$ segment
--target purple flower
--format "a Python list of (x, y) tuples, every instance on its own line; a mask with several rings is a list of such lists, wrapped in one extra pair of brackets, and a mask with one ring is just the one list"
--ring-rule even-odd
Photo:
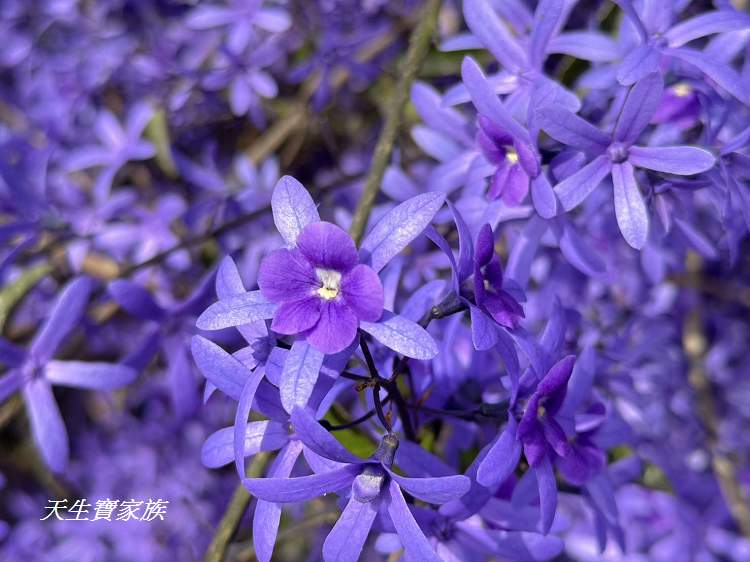
[[(489, 224), (483, 224), (480, 228), (475, 241), (461, 214), (455, 206), (449, 204), (459, 235), (459, 258), (457, 263), (450, 247), (445, 239), (433, 229), (430, 233), (430, 239), (448, 256), (453, 272), (453, 288), (455, 296), (470, 312), (473, 346), (478, 350), (485, 350), (494, 347), (500, 339), (506, 342), (502, 347), (508, 354), (514, 354), (513, 345), (507, 346), (505, 329), (516, 329), (525, 312), (516, 298), (523, 298), (523, 291), (517, 289), (512, 281), (504, 279), (502, 267), (495, 251), (494, 235)], [(473, 274), (473, 283), (471, 289), (465, 286)], [(517, 296), (512, 295), (508, 290), (512, 285)]]
[(261, 293), (264, 297), (278, 305), (271, 327), (278, 333), (292, 335), (302, 333), (310, 344), (324, 353), (333, 354), (343, 350), (354, 341), (360, 321), (376, 322), (382, 314), (384, 303), (383, 287), (378, 276), (369, 266), (360, 264), (354, 242), (349, 235), (337, 226), (326, 222), (313, 222), (303, 227), (296, 241), (297, 248), (276, 250), (261, 263), (258, 281)]
[(562, 457), (566, 457), (570, 450), (565, 433), (554, 417), (560, 409), (565, 398), (568, 383), (575, 361), (575, 356), (567, 356), (554, 365), (540, 382), (536, 390), (528, 400), (518, 427), (518, 436), (523, 445), (525, 455), (530, 465), (535, 468), (541, 465), (545, 457), (553, 452)]
[(298, 345), (300, 365), (317, 377), (317, 370), (312, 366), (322, 361), (322, 355), (341, 352), (354, 342), (358, 327), (393, 350), (408, 356), (423, 359), (432, 358), (437, 352), (434, 342), (424, 329), (412, 321), (384, 310), (383, 287), (376, 273), (422, 232), (442, 204), (443, 194), (424, 194), (408, 200), (390, 211), (365, 237), (358, 252), (350, 236), (335, 225), (321, 221), (312, 198), (301, 184), (289, 176), (284, 176), (276, 185), (272, 198), (274, 220), (281, 235), (290, 247), (274, 252), (262, 262), (259, 274), (260, 291), (252, 291), (212, 305), (198, 318), (197, 327), (210, 330), (242, 325), (257, 320), (273, 319), (272, 328), (281, 334), (298, 335), (314, 349), (316, 353), (310, 354)]
[(241, 53), (257, 36), (256, 27), (267, 32), (280, 33), (289, 28), (292, 20), (283, 8), (272, 6), (264, 6), (264, 0), (230, 0), (223, 5), (205, 3), (197, 7), (188, 14), (186, 23), (189, 28), (197, 30), (204, 30), (224, 28), (227, 35), (227, 47), (234, 53)]
[(617, 80), (624, 85), (632, 85), (652, 73), (658, 71), (663, 60), (675, 60), (683, 62), (698, 69), (726, 90), (743, 102), (747, 102), (748, 98), (747, 92), (743, 89), (741, 78), (717, 58), (703, 52), (684, 47), (687, 43), (714, 34), (746, 29), (750, 28), (750, 18), (748, 14), (734, 9), (725, 9), (706, 12), (672, 26), (673, 7), (667, 3), (659, 3), (649, 10), (644, 10), (644, 18), (639, 14), (630, 0), (619, 0), (618, 3), (638, 33), (638, 44), (628, 50), (617, 70)]
[(101, 144), (83, 146), (67, 154), (65, 160), (65, 166), (68, 171), (75, 171), (95, 167), (102, 167), (95, 186), (95, 196), (100, 201), (106, 198), (115, 175), (120, 168), (129, 161), (150, 159), (155, 155), (155, 148), (150, 142), (141, 140), (141, 136), (153, 114), (153, 109), (146, 103), (140, 103), (131, 108), (127, 115), (124, 128), (112, 113), (106, 110), (100, 111), (95, 124), (95, 132)]
[(137, 372), (130, 367), (108, 363), (53, 360), (54, 356), (66, 338), (77, 326), (84, 314), (92, 284), (88, 278), (80, 277), (73, 280), (62, 290), (47, 320), (37, 332), (28, 349), (24, 350), (4, 340), (0, 340), (0, 358), (11, 369), (0, 378), (0, 402), (5, 400), (15, 392), (20, 390), (29, 415), (34, 440), (47, 466), (55, 472), (63, 472), (68, 462), (69, 450), (68, 437), (62, 417), (53, 395), (52, 386), (58, 385), (97, 390), (112, 390), (128, 384), (136, 378)]
[(478, 232), (474, 260), (474, 287), (476, 304), (488, 312), (491, 317), (501, 326), (512, 329), (516, 327), (524, 314), (523, 309), (513, 296), (503, 288), (503, 273), (502, 266), (494, 248), (494, 237), (490, 225), (484, 224)]
[[(466, 57), (462, 64), (461, 71), (462, 79), (473, 103), (479, 112), (479, 132), (477, 138), (478, 144), (491, 164), (497, 166), (490, 183), (490, 196), (506, 194), (505, 201), (511, 203), (519, 202), (527, 195), (529, 179), (531, 182), (532, 202), (537, 213), (544, 218), (551, 218), (557, 214), (557, 202), (548, 179), (541, 166), (541, 160), (535, 139), (537, 131), (536, 126), (527, 128), (518, 123), (497, 96), (495, 89), (472, 58)], [(546, 90), (540, 86), (539, 97), (547, 103), (555, 103), (556, 99), (553, 91), (542, 95)], [(532, 107), (537, 107), (531, 105), (529, 111), (533, 117)]]
[(649, 215), (636, 178), (636, 168), (644, 168), (659, 172), (682, 175), (691, 175), (706, 171), (714, 165), (715, 160), (712, 154), (704, 149), (690, 146), (657, 147), (639, 146), (635, 143), (652, 118), (662, 99), (663, 83), (661, 75), (654, 73), (642, 79), (631, 88), (624, 102), (613, 132), (609, 134), (604, 133), (576, 115), (558, 107), (544, 105), (537, 113), (540, 126), (551, 136), (565, 145), (574, 147), (594, 157), (588, 164), (556, 185), (554, 190), (565, 210), (571, 210), (580, 204), (606, 177), (611, 175), (614, 187), (614, 200), (617, 223), (626, 242), (634, 248), (641, 250), (647, 241), (649, 226)]
[[(522, 155), (528, 158), (528, 148), (523, 144), (516, 141), (504, 130), (485, 117), (480, 114), (479, 119), (479, 131), (477, 135), (477, 141), (487, 159), (497, 167), (491, 179), (488, 194), (491, 199), (501, 198), (507, 205), (519, 205), (526, 196), (529, 188), (529, 174), (524, 170), (528, 164), (521, 163)], [(536, 166), (535, 156), (531, 154), (532, 160)]]
[(319, 465), (336, 467), (313, 475), (295, 478), (246, 478), (242, 482), (252, 494), (266, 501), (284, 503), (304, 501), (332, 492), (348, 492), (349, 497), (347, 505), (323, 544), (323, 555), (326, 560), (354, 561), (358, 559), (370, 530), (381, 508), (388, 514), (409, 556), (419, 560), (440, 560), (420, 528), (403, 496), (402, 489), (414, 497), (427, 503), (442, 504), (461, 497), (469, 490), (469, 479), (461, 475), (449, 475), (436, 477), (410, 478), (398, 475), (391, 469), (400, 442), (394, 434), (388, 434), (383, 437), (378, 448), (369, 460), (363, 460), (353, 456), (304, 410), (295, 409), (291, 419), (303, 445), (316, 456), (323, 457)]

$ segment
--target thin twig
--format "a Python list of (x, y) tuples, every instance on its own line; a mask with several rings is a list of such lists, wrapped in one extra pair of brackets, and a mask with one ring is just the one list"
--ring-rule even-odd
[(26, 270), (15, 280), (0, 291), (0, 332), (3, 329), (5, 322), (14, 306), (42, 279), (51, 272), (52, 268), (48, 263), (41, 263)]
[[(247, 154), (252, 161), (257, 164), (261, 162), (279, 148), (292, 133), (301, 129), (308, 118), (308, 112), (309, 100), (318, 88), (320, 83), (320, 74), (316, 74), (304, 83), (293, 107), (281, 118), (276, 120), (247, 150)], [(367, 62), (373, 59), (391, 45), (402, 31), (403, 24), (396, 24), (388, 31), (372, 42), (365, 45), (357, 56), (357, 60), (361, 62)], [(340, 69), (335, 72), (331, 81), (331, 92), (337, 92), (349, 79), (350, 74), (347, 69)]]
[[(227, 508), (218, 526), (204, 557), (204, 562), (222, 562), (228, 546), (251, 500), (251, 496), (241, 482), (235, 490)], [(248, 477), (258, 477), (263, 471), (269, 458), (267, 453), (260, 453), (255, 455), (248, 472)]]
[[(333, 523), (338, 519), (340, 514), (338, 509), (333, 511), (325, 511), (321, 513), (316, 513), (294, 525), (291, 526), (279, 532), (277, 536), (276, 545), (292, 537), (298, 537), (302, 533), (311, 529), (315, 529), (324, 524)], [(254, 545), (251, 544), (246, 550), (240, 552), (235, 560), (244, 562), (256, 559)]]
[(420, 16), (419, 22), (412, 33), (404, 62), (400, 69), (400, 76), (391, 100), (387, 107), (386, 119), (378, 140), (364, 190), (355, 213), (350, 230), (352, 237), (357, 245), (361, 240), (362, 236), (377, 195), (396, 140), (403, 111), (408, 101), (411, 86), (428, 51), (436, 27), (439, 10), (441, 4), (440, 0), (428, 0)]
[(686, 287), (694, 289), (723, 301), (739, 304), (750, 309), (750, 287), (727, 283), (723, 281), (703, 275), (697, 275), (693, 273), (688, 274), (674, 274), (668, 277), (668, 281), (680, 287)]
[[(683, 334), (683, 347), (689, 362), (688, 380), (696, 395), (697, 401), (697, 411), (706, 429), (713, 470), (731, 514), (744, 537), (750, 538), (750, 502), (738, 479), (737, 468), (733, 459), (721, 449), (719, 435), (721, 418), (714, 396), (714, 390), (705, 367), (705, 355), (708, 347), (703, 322), (701, 307), (697, 305), (692, 307), (686, 319)], [(700, 289), (702, 262), (697, 255), (693, 254), (688, 257), (688, 268), (691, 285)]]
[(380, 384), (381, 378), (379, 375), (372, 355), (367, 344), (365, 335), (361, 332), (360, 337), (360, 347), (363, 353), (370, 377), (373, 382), (372, 390), (374, 406), (379, 420), (388, 433), (392, 433), (392, 427), (384, 412), (382, 401), (380, 395)]

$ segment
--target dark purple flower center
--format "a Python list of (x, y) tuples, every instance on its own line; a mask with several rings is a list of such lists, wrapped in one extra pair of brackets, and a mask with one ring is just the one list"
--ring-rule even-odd
[(21, 372), (24, 380), (26, 382), (42, 377), (43, 367), (44, 365), (38, 361), (30, 357), (21, 368)]
[(626, 161), (628, 157), (628, 147), (624, 143), (618, 142), (614, 142), (608, 147), (607, 152), (611, 159), (615, 163), (622, 163)]

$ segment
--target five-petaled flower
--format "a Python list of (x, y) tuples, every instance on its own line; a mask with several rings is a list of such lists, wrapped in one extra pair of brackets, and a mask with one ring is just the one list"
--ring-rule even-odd
[(279, 305), (271, 326), (275, 332), (290, 335), (304, 333), (308, 342), (320, 351), (329, 354), (337, 353), (350, 345), (356, 336), (359, 321), (377, 322), (383, 312), (384, 300), (383, 287), (377, 274), (369, 266), (359, 263), (356, 247), (351, 237), (339, 227), (330, 223), (321, 221), (307, 224), (298, 235), (296, 248), (277, 250), (265, 258), (260, 267), (258, 282), (262, 296)]
[(20, 389), (28, 412), (34, 440), (47, 466), (55, 472), (61, 472), (66, 467), (69, 454), (68, 437), (63, 420), (52, 391), (52, 384), (97, 390), (112, 390), (128, 384), (136, 378), (137, 372), (128, 366), (108, 363), (54, 360), (53, 357), (65, 339), (76, 327), (83, 316), (93, 283), (88, 278), (80, 277), (71, 281), (60, 294), (49, 316), (32, 341), (28, 350), (23, 350), (0, 337), (0, 359), (11, 368), (0, 380), (0, 403)]

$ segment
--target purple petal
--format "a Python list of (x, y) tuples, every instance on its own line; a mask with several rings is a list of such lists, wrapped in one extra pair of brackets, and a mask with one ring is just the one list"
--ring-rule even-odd
[(317, 454), (323, 457), (342, 463), (355, 464), (362, 461), (353, 455), (337, 440), (314, 419), (306, 408), (295, 407), (291, 414), (291, 421), (298, 436), (303, 443)]
[(286, 243), (292, 246), (296, 244), (297, 238), (303, 228), (309, 224), (320, 220), (316, 206), (310, 195), (303, 185), (291, 176), (282, 176), (275, 185), (271, 201), (274, 220), (277, 229)]
[(554, 191), (545, 173), (541, 172), (538, 176), (532, 179), (531, 184), (531, 196), (535, 211), (543, 218), (548, 219), (555, 217), (558, 211), (557, 206), (557, 199)]
[(530, 532), (493, 531), (492, 535), (496, 541), (493, 552), (499, 556), (512, 560), (521, 560), (532, 562), (551, 560), (562, 554), (565, 544), (559, 537), (545, 536)]
[[(537, 387), (537, 393), (541, 396), (551, 396), (564, 390), (566, 387), (576, 361), (576, 355), (568, 355), (557, 362), (552, 366)], [(552, 414), (556, 413), (557, 409), (552, 409)], [(546, 410), (550, 411), (550, 406), (548, 405)]]
[(416, 323), (385, 310), (380, 321), (376, 323), (360, 322), (361, 329), (371, 335), (382, 344), (398, 353), (415, 359), (426, 360), (430, 359), (437, 355), (438, 351), (437, 345), (427, 331)]
[(358, 560), (373, 523), (378, 513), (379, 503), (378, 499), (368, 502), (359, 501), (352, 495), (336, 523), (326, 538), (322, 550), (323, 557), (326, 562), (354, 562)]
[(221, 300), (208, 307), (197, 319), (196, 326), (202, 330), (216, 330), (249, 324), (255, 321), (273, 318), (278, 306), (270, 301), (258, 291), (252, 291), (233, 296), (225, 300)]
[(259, 385), (263, 378), (264, 374), (263, 368), (260, 367), (248, 377), (239, 398), (235, 416), (233, 431), (233, 444), (235, 465), (240, 478), (246, 477), (244, 460), (246, 447), (244, 444), (246, 441), (246, 430), (247, 422), (252, 406), (255, 395)]
[(448, 260), (452, 271), (452, 286), (457, 294), (459, 291), (459, 287), (457, 274), (458, 268), (452, 249), (447, 241), (435, 228), (430, 225), (426, 230), (426, 236), (444, 253)]
[(418, 444), (408, 441), (402, 441), (397, 449), (395, 459), (395, 463), (406, 472), (414, 476), (451, 476), (455, 471), (448, 466), (444, 461), (427, 451)]
[(575, 444), (570, 449), (567, 455), (556, 460), (556, 466), (564, 479), (573, 485), (582, 486), (591, 479), (591, 477), (602, 469), (606, 463), (606, 453), (594, 446)]
[(63, 340), (76, 326), (84, 314), (92, 286), (92, 282), (88, 278), (78, 277), (67, 284), (59, 295), (46, 321), (37, 333), (30, 347), (30, 354), (42, 362), (52, 357)]
[(482, 267), (490, 263), (494, 254), (494, 249), (495, 243), (492, 228), (488, 223), (483, 223), (477, 235), (475, 254), (475, 261), (478, 266)]
[(535, 68), (541, 69), (542, 64), (546, 57), (547, 48), (557, 29), (563, 14), (563, 10), (564, 4), (562, 0), (541, 0), (537, 6), (535, 14), (535, 21), (531, 31), (530, 59), (531, 65)]
[(316, 382), (323, 362), (324, 354), (303, 340), (296, 340), (287, 356), (282, 373), (279, 387), (282, 404), (287, 412), (292, 412), (295, 406), (306, 406)]
[(444, 194), (430, 191), (409, 199), (388, 212), (370, 231), (366, 236), (360, 246), (360, 258), (362, 262), (369, 265), (376, 272), (380, 271), (389, 261), (403, 250), (411, 242), (424, 231), (442, 205), (445, 198)]
[(298, 300), (309, 296), (321, 285), (315, 273), (315, 268), (302, 254), (299, 250), (280, 249), (273, 252), (264, 258), (260, 266), (258, 276), (258, 283), (261, 293), (268, 299), (275, 302)]
[(437, 504), (441, 504), (460, 498), (469, 491), (470, 485), (470, 481), (466, 476), (458, 475), (435, 477), (410, 478), (401, 476), (389, 471), (392, 479), (402, 488), (416, 498), (428, 503)]
[(279, 33), (287, 30), (291, 25), (292, 21), (288, 13), (283, 8), (267, 7), (262, 8), (257, 12), (253, 23), (264, 30), (274, 33)]
[(339, 491), (351, 486), (353, 480), (361, 471), (360, 466), (345, 466), (325, 473), (295, 478), (247, 478), (242, 481), (244, 485), (250, 493), (263, 500), (282, 503), (289, 503), (307, 501), (326, 494)]
[(282, 303), (275, 312), (273, 321), (271, 325), (271, 329), (281, 334), (291, 335), (300, 333), (313, 327), (318, 321), (320, 317), (323, 304), (323, 300), (317, 296), (309, 296), (300, 300)]
[(575, 114), (562, 108), (553, 106), (545, 106), (536, 112), (538, 125), (549, 135), (563, 144), (581, 149), (593, 154), (601, 154), (610, 143), (610, 138), (606, 134)]
[(650, 74), (658, 71), (661, 57), (661, 53), (648, 44), (642, 44), (637, 46), (626, 55), (618, 67), (616, 76), (619, 83), (626, 86), (630, 86)]
[(661, 101), (663, 90), (663, 78), (658, 72), (654, 72), (637, 82), (629, 91), (625, 100), (613, 134), (615, 139), (628, 144), (635, 142), (640, 134), (646, 127), (658, 108)]
[(733, 10), (719, 10), (704, 13), (681, 22), (669, 29), (664, 35), (669, 42), (669, 47), (679, 47), (695, 39), (713, 34), (750, 28), (750, 17), (747, 13)]
[(616, 217), (619, 228), (626, 242), (632, 247), (639, 250), (646, 244), (648, 238), (649, 222), (648, 211), (635, 178), (633, 165), (628, 162), (616, 164), (612, 167), (612, 176), (614, 188), (614, 200)]
[(547, 49), (547, 53), (558, 53), (570, 55), (576, 58), (587, 60), (593, 62), (613, 62), (619, 58), (619, 54), (617, 44), (607, 35), (593, 31), (583, 31), (579, 32), (572, 32), (562, 33), (553, 38), (550, 42)]
[(382, 314), (384, 305), (384, 294), (383, 287), (377, 274), (368, 266), (361, 264), (355, 267), (342, 278), (341, 291), (346, 304), (353, 310), (359, 320), (376, 322)]
[(567, 440), (567, 437), (564, 431), (554, 419), (547, 419), (542, 423), (545, 439), (559, 457), (566, 457), (570, 452), (571, 447)]
[[(534, 217), (528, 221), (516, 239), (509, 256), (505, 273), (506, 277), (514, 280), (524, 289), (528, 282), (532, 262), (536, 254), (542, 236), (547, 230), (547, 222), (537, 217)], [(533, 183), (532, 185), (532, 198), (533, 196)]]
[(452, 137), (456, 137), (468, 143), (472, 141), (471, 136), (466, 132), (467, 126), (466, 119), (455, 109), (443, 106), (440, 94), (430, 86), (421, 82), (417, 82), (411, 88), (411, 100), (418, 114), (429, 127)]
[(586, 483), (585, 488), (592, 500), (594, 505), (599, 509), (610, 524), (613, 525), (618, 525), (618, 512), (616, 500), (614, 493), (613, 485), (608, 476), (606, 471), (602, 471)]
[(236, 264), (231, 256), (225, 256), (222, 261), (217, 271), (215, 283), (216, 293), (220, 300), (228, 298), (235, 295), (245, 293), (246, 291)]
[[(255, 554), (260, 562), (270, 562), (277, 536), (281, 513), (281, 506), (273, 502), (258, 500), (253, 518), (253, 544), (255, 548)], [(292, 471), (297, 459), (303, 448), (302, 444), (297, 441), (290, 441), (279, 453), (270, 468), (267, 477), (278, 478), (288, 478)]]
[(603, 155), (598, 157), (575, 173), (556, 185), (554, 190), (564, 209), (568, 211), (574, 208), (582, 202), (593, 190), (597, 188), (604, 179), (610, 173), (612, 166), (611, 158), (607, 155)]
[(44, 374), (51, 383), (61, 385), (96, 390), (113, 390), (129, 384), (134, 381), (138, 374), (136, 370), (124, 365), (107, 363), (72, 361), (49, 361), (44, 368)]
[(747, 89), (743, 80), (731, 67), (721, 61), (701, 52), (686, 48), (675, 48), (668, 51), (669, 54), (697, 68), (722, 88), (739, 100), (747, 104), (750, 99)]
[(702, 234), (698, 228), (683, 220), (675, 217), (674, 223), (678, 230), (683, 234), (698, 253), (706, 259), (713, 260), (718, 259), (719, 256), (716, 248), (713, 243)]
[(498, 337), (497, 333), (498, 329), (495, 323), (478, 307), (471, 304), (469, 305), (470, 313), (472, 342), (476, 350), (482, 351), (490, 349), (496, 345)]
[(505, 68), (513, 71), (524, 67), (527, 63), (527, 55), (510, 32), (503, 21), (497, 14), (487, 0), (465, 0), (463, 4), (463, 10), (465, 21), (472, 32)]
[(389, 495), (388, 510), (394, 526), (409, 558), (423, 562), (442, 562), (437, 555), (412, 515), (396, 482), (392, 481), (389, 484)]
[[(289, 440), (289, 435), (286, 424), (273, 421), (259, 421), (245, 424), (243, 455), (246, 457), (254, 455), (262, 451), (272, 451), (282, 448)], [(234, 427), (225, 427), (211, 434), (204, 443), (201, 450), (201, 462), (208, 468), (217, 468), (231, 463), (234, 459)]]
[(19, 389), (23, 380), (22, 373), (18, 370), (14, 369), (7, 372), (0, 376), (0, 403), (2, 403)]
[(20, 347), (16, 345), (4, 338), (0, 336), (0, 362), (7, 367), (14, 367), (20, 365), (25, 356), (25, 351)]
[(459, 252), (457, 276), (459, 284), (470, 276), (473, 271), (473, 258), (474, 254), (473, 239), (470, 229), (460, 212), (449, 200), (447, 204), (454, 218), (456, 224), (459, 240)]
[(587, 345), (578, 358), (571, 374), (565, 398), (560, 411), (562, 415), (573, 415), (577, 409), (581, 406), (588, 395), (596, 372), (596, 356), (593, 348)]
[(150, 293), (145, 289), (139, 285), (128, 280), (121, 279), (111, 282), (108, 286), (108, 292), (117, 303), (130, 314), (142, 319), (159, 321), (164, 315), (164, 311), (154, 300)]
[(477, 473), (477, 480), (482, 486), (491, 487), (502, 483), (513, 473), (520, 459), (521, 451), (521, 443), (517, 438), (517, 427), (514, 417), (510, 415), (506, 427), (500, 434), (497, 440), (493, 443), (485, 457), (479, 465)]
[(237, 15), (230, 9), (223, 7), (211, 5), (204, 5), (198, 7), (190, 12), (187, 17), (186, 22), (187, 27), (198, 30), (209, 29), (215, 27), (224, 26), (233, 22)]
[(411, 131), (412, 138), (419, 148), (428, 155), (441, 162), (448, 162), (462, 155), (463, 150), (451, 137), (447, 137), (443, 134), (423, 125), (415, 125)]
[(320, 317), (317, 323), (307, 335), (307, 340), (310, 344), (321, 352), (330, 355), (338, 353), (347, 348), (355, 340), (358, 324), (358, 320), (352, 309), (341, 300), (324, 302), (321, 309)]
[(214, 343), (204, 337), (197, 335), (192, 338), (191, 347), (192, 354), (196, 364), (205, 377), (224, 393), (235, 400), (239, 400), (246, 381), (251, 373), (241, 362)]
[(540, 505), (540, 532), (547, 534), (551, 528), (555, 515), (557, 504), (557, 491), (554, 470), (549, 457), (545, 456), (541, 463), (533, 469), (537, 480)]
[(672, 174), (685, 175), (690, 175), (703, 172), (713, 167), (715, 160), (714, 156), (707, 150), (700, 148), (688, 146), (662, 147), (648, 147), (634, 146), (629, 149), (628, 161), (634, 166)]
[(349, 271), (357, 262), (357, 252), (353, 239), (342, 229), (333, 223), (318, 221), (309, 224), (302, 229), (297, 238), (297, 245), (300, 251), (314, 267), (331, 269), (341, 272)]
[(42, 378), (36, 378), (25, 384), (22, 391), (30, 421), (33, 438), (47, 466), (54, 472), (62, 472), (67, 465), (69, 452), (68, 437), (60, 412), (53, 395), (50, 383)]
[(593, 277), (603, 274), (605, 271), (605, 266), (602, 260), (586, 243), (571, 223), (565, 222), (562, 226), (558, 241), (561, 252), (567, 261), (574, 267), (586, 275)]
[(514, 138), (529, 143), (529, 136), (525, 129), (514, 119), (500, 100), (493, 87), (487, 79), (476, 61), (470, 57), (465, 57), (462, 64), (461, 71), (462, 79), (470, 94), (472, 102), (480, 114), (484, 115), (507, 132)]

